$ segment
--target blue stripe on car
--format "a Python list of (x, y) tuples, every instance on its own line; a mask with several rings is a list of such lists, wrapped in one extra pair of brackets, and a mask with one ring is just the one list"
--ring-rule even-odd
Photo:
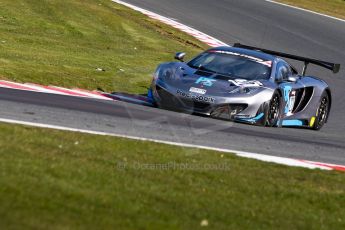
[(150, 103), (154, 103), (154, 99), (152, 91), (152, 89), (149, 89), (147, 95), (148, 100)]
[(289, 107), (290, 93), (292, 89), (293, 88), (289, 85), (285, 84), (282, 85), (284, 94), (285, 107), (284, 112), (286, 115), (289, 111)]
[(303, 121), (299, 120), (283, 120), (282, 123), (283, 126), (303, 126)]

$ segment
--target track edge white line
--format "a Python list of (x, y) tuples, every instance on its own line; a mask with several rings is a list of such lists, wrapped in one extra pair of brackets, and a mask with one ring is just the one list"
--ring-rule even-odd
[(333, 170), (333, 168), (325, 166), (321, 166), (316, 164), (306, 162), (302, 162), (299, 160), (288, 158), (267, 155), (249, 152), (221, 148), (199, 145), (183, 143), (179, 142), (167, 141), (157, 139), (147, 138), (135, 136), (121, 134), (87, 130), (47, 124), (41, 123), (32, 122), (16, 120), (12, 119), (0, 118), (0, 122), (5, 123), (22, 125), (40, 128), (54, 129), (57, 130), (75, 132), (96, 135), (105, 136), (109, 136), (134, 140), (142, 141), (146, 141), (163, 144), (182, 147), (202, 149), (234, 154), (239, 157), (254, 159), (261, 161), (289, 166), (300, 167), (312, 169)]
[(284, 3), (279, 2), (272, 0), (264, 0), (267, 2), (283, 6), (291, 8), (298, 10), (303, 11), (317, 15), (329, 18), (335, 20), (343, 22), (345, 22), (345, 19), (338, 18), (336, 17), (321, 13), (314, 11), (299, 7)]

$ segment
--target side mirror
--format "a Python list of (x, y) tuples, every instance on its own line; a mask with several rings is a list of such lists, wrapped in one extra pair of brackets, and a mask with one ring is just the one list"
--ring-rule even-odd
[(181, 52), (177, 52), (179, 53), (176, 53), (174, 57), (175, 59), (180, 61), (183, 62), (185, 61), (183, 60), (186, 54), (187, 53)]
[(293, 83), (297, 82), (298, 79), (300, 79), (296, 76), (289, 76), (287, 79), (288, 82), (292, 82)]

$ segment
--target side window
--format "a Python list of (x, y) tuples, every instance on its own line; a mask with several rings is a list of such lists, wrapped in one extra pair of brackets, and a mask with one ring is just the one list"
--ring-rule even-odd
[(288, 77), (292, 75), (292, 71), (290, 66), (286, 63), (281, 61), (277, 65), (276, 77), (276, 81), (284, 81), (288, 79)]

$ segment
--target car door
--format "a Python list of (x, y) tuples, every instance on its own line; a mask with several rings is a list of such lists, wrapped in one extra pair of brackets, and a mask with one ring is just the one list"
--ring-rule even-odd
[(303, 85), (300, 81), (298, 75), (294, 72), (289, 64), (282, 60), (277, 63), (275, 80), (281, 90), (283, 99), (282, 101), (283, 109), (282, 108), (283, 117), (290, 116), (294, 114), (294, 110), (296, 107), (296, 102), (298, 98), (303, 90), (304, 86)]

